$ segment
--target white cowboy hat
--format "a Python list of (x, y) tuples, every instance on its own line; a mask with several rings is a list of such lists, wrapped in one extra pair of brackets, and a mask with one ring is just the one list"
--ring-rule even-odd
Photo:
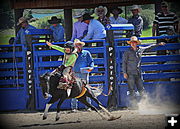
[(100, 7), (96, 7), (94, 11), (97, 16), (98, 14), (98, 9), (104, 9), (104, 14), (106, 15), (108, 11), (106, 7), (104, 6), (98, 6)]
[(136, 9), (140, 10), (140, 7), (137, 5), (132, 5), (131, 10), (135, 10)]
[(136, 36), (133, 36), (129, 39), (131, 40), (126, 42), (129, 44), (133, 43), (131, 42), (136, 42), (137, 44), (141, 44), (141, 41), (139, 40), (138, 39)]
[(86, 44), (78, 39), (75, 39), (74, 41), (74, 45), (79, 44), (81, 44), (83, 46)]
[(19, 25), (24, 22), (27, 22), (27, 19), (24, 17), (20, 17), (18, 21), (17, 25)]
[(82, 17), (85, 13), (85, 11), (81, 11), (83, 12), (75, 12), (74, 16), (72, 17), (74, 18), (78, 18)]

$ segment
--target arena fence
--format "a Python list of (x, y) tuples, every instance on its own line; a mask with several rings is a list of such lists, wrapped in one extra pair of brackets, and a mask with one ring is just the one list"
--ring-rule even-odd
[[(34, 30), (30, 30), (27, 36), (30, 40), (31, 44), (26, 46), (21, 44), (11, 45), (4, 45), (0, 46), (0, 55), (1, 59), (0, 66), (1, 73), (0, 78), (0, 99), (1, 97), (0, 105), (1, 103), (0, 110), (2, 111), (7, 110), (11, 110), (34, 109), (39, 110), (44, 109), (45, 104), (48, 100), (44, 99), (41, 92), (41, 88), (39, 85), (39, 76), (47, 71), (51, 71), (57, 67), (62, 64), (63, 53), (57, 51), (49, 48), (45, 43), (45, 40), (49, 40), (52, 33), (50, 30), (42, 29), (38, 29)], [(129, 47), (124, 44), (130, 38), (123, 38), (114, 40), (114, 46), (105, 40), (95, 40), (85, 41), (86, 45), (83, 49), (89, 50), (94, 58), (95, 66), (94, 70), (90, 74), (90, 84), (93, 86), (103, 86), (103, 92), (106, 94), (110, 93), (110, 95), (115, 94), (117, 106), (121, 107), (128, 106), (128, 102), (127, 87), (126, 81), (122, 75), (122, 56), (124, 51)], [(147, 53), (144, 53), (142, 60), (142, 66), (144, 81), (145, 88), (147, 92), (152, 93), (159, 87), (163, 88), (166, 96), (170, 96), (176, 104), (180, 99), (180, 95), (176, 92), (179, 90), (180, 66), (180, 57), (178, 53), (180, 48), (179, 43), (172, 43), (168, 42), (166, 46), (160, 46)], [(108, 106), (108, 97), (101, 94), (98, 98), (103, 104), (104, 106)], [(178, 38), (173, 36), (165, 37), (145, 37), (140, 40), (164, 39), (170, 38)], [(70, 109), (70, 100), (66, 100), (62, 106), (62, 108), (66, 109)], [(164, 55), (157, 55), (158, 50), (166, 50), (168, 54)], [(84, 104), (79, 103), (78, 108), (84, 108)], [(56, 42), (57, 45), (63, 46), (64, 42)], [(110, 85), (113, 85), (113, 92), (110, 91)], [(56, 103), (52, 107), (54, 110), (56, 107)], [(93, 102), (91, 103), (96, 106), (98, 106)]]

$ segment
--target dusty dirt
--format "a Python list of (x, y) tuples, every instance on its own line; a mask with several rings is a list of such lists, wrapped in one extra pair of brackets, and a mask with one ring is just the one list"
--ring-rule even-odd
[(5, 128), (14, 129), (66, 129), (164, 129), (166, 125), (165, 119), (165, 115), (161, 114), (147, 115), (142, 115), (137, 111), (139, 110), (119, 110), (110, 112), (116, 116), (122, 115), (123, 116), (119, 119), (113, 121), (109, 121), (103, 120), (102, 119), (96, 112), (92, 111), (91, 112), (85, 111), (79, 111), (75, 113), (70, 113), (70, 111), (62, 111), (61, 113), (61, 117), (59, 121), (55, 121), (56, 112), (54, 111), (49, 112), (48, 117), (46, 120), (42, 120), (42, 118), (43, 112), (27, 112), (21, 113), (17, 112), (5, 113), (1, 113), (0, 116), (1, 129), (7, 129)]

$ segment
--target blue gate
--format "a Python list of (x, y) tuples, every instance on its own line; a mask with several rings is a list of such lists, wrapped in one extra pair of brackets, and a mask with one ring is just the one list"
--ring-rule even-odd
[[(150, 95), (154, 95), (154, 92), (156, 92), (158, 88), (159, 90), (164, 93), (160, 93), (158, 94), (163, 94), (164, 98), (159, 98), (162, 99), (167, 98), (171, 100), (171, 102), (176, 104), (180, 104), (180, 97), (179, 93), (180, 89), (180, 55), (176, 54), (172, 55), (173, 54), (162, 55), (158, 55), (155, 53), (159, 50), (165, 50), (169, 51), (169, 53), (174, 50), (179, 51), (180, 47), (180, 43), (168, 43), (164, 46), (160, 46), (154, 49), (149, 52), (144, 53), (142, 59), (142, 70), (144, 82), (145, 89)], [(125, 51), (130, 47), (128, 46), (115, 46), (117, 64), (116, 66), (117, 74), (116, 73), (117, 79), (117, 85), (118, 95), (117, 93), (118, 101), (118, 106), (123, 107), (124, 107), (128, 106), (129, 102), (128, 93), (128, 89), (126, 81), (127, 80), (123, 78), (122, 69), (122, 58), (124, 51)], [(139, 38), (142, 40), (146, 40), (153, 39), (153, 37), (145, 38)], [(154, 39), (159, 39), (164, 37), (154, 37)], [(124, 41), (129, 39), (122, 39), (119, 42)], [(117, 39), (116, 42), (118, 42), (119, 41)], [(145, 46), (147, 45), (143, 45), (141, 46)]]
[(8, 110), (13, 110), (26, 109), (27, 107), (28, 99), (26, 79), (26, 55), (25, 50), (27, 49), (23, 46), (25, 45), (14, 45), (16, 46), (8, 45), (1, 45), (0, 52), (0, 72), (1, 70), (0, 79), (0, 109), (1, 111)]
[[(55, 68), (62, 64), (63, 53), (59, 52), (59, 51), (47, 48), (44, 47), (48, 46), (44, 43), (40, 43), (42, 44), (33, 44), (34, 65), (35, 80), (35, 84), (36, 104), (36, 109), (44, 109), (45, 103), (50, 100), (45, 100), (42, 95), (41, 88), (39, 85), (39, 76), (48, 71), (52, 71)], [(104, 43), (104, 40), (99, 40), (95, 41), (90, 41), (85, 43), (90, 45), (87, 46), (95, 46), (93, 47), (86, 47), (83, 49), (90, 51), (92, 55), (94, 60), (95, 66), (94, 70), (90, 73), (90, 82), (91, 86), (94, 86), (103, 85), (103, 92), (108, 92), (107, 77), (107, 65), (106, 46), (98, 47), (96, 47), (98, 43)], [(102, 103), (105, 106), (107, 106), (107, 97), (100, 95), (98, 98)], [(66, 109), (70, 109), (71, 108), (70, 104), (70, 100), (66, 100), (62, 105), (62, 108)], [(79, 104), (78, 108), (84, 108), (84, 105), (80, 103)], [(58, 42), (60, 43), (55, 43), (53, 44), (60, 45), (64, 44), (64, 42)], [(98, 54), (103, 54), (103, 57), (99, 58), (98, 59)], [(56, 108), (57, 104), (57, 103), (53, 105), (52, 108)], [(93, 105), (98, 106), (93, 102), (92, 101)], [(53, 59), (56, 58), (56, 60)], [(46, 50), (43, 49), (45, 48)], [(58, 62), (57, 60), (58, 58)]]

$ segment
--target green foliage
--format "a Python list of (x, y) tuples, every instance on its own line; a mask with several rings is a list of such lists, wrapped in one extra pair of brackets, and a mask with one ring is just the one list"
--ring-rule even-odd
[(146, 29), (151, 25), (152, 25), (152, 24), (154, 20), (154, 18), (155, 16), (153, 11), (148, 9), (146, 9), (142, 11), (141, 14), (141, 15), (143, 19), (143, 28)]
[[(39, 29), (45, 29), (50, 27), (50, 23), (49, 25), (48, 20), (50, 20), (52, 16), (48, 16), (43, 18), (42, 18), (34, 22), (30, 23), (32, 25)], [(57, 18), (61, 18), (62, 20), (61, 19), (62, 22), (63, 27), (64, 25), (64, 20), (62, 18), (64, 17), (60, 14), (55, 16), (57, 16)]]

